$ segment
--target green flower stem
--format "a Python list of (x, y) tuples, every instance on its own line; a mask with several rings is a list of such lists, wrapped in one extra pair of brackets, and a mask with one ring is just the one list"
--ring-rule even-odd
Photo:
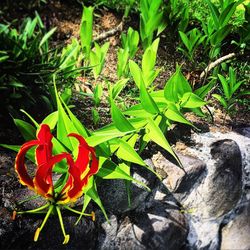
[(24, 211), (20, 211), (16, 213), (18, 214), (33, 213), (38, 213), (50, 206), (52, 206), (48, 203), (46, 204), (45, 205), (35, 209)]
[(60, 224), (64, 237), (64, 239), (63, 244), (67, 244), (69, 240), (69, 238), (70, 236), (66, 234), (64, 226), (62, 217), (61, 212), (59, 206), (56, 206), (56, 209), (58, 216)]
[(41, 196), (39, 195), (34, 195), (30, 197), (23, 200), (19, 202), (18, 201), (18, 205), (20, 205), (28, 201), (34, 200), (35, 199)]
[(89, 214), (78, 211), (67, 206), (64, 206), (64, 208), (70, 211), (80, 215), (91, 216), (92, 218), (92, 214)]

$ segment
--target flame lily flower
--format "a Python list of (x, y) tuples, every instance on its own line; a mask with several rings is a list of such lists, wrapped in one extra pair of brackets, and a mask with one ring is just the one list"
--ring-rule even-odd
[[(37, 241), (40, 233), (51, 213), (56, 212), (58, 216), (64, 237), (63, 245), (69, 241), (69, 236), (65, 232), (60, 207), (61, 206), (71, 211), (81, 215), (88, 215), (94, 218), (94, 214), (84, 214), (67, 206), (66, 204), (75, 202), (79, 197), (83, 195), (83, 188), (87, 185), (89, 177), (97, 173), (98, 169), (98, 160), (95, 153), (95, 149), (87, 144), (84, 138), (76, 133), (72, 133), (67, 136), (74, 137), (79, 143), (78, 150), (78, 154), (75, 160), (73, 159), (72, 155), (67, 152), (63, 152), (54, 156), (52, 153), (53, 146), (52, 141), (53, 137), (47, 124), (42, 124), (38, 132), (36, 140), (28, 141), (22, 145), (15, 159), (15, 169), (18, 175), (20, 183), (26, 186), (46, 199), (49, 202), (45, 205), (36, 209), (20, 212), (14, 212), (18, 214), (42, 212), (42, 211), (46, 211), (46, 215), (42, 224), (36, 231), (33, 241)], [(68, 179), (64, 183), (59, 192), (56, 192), (53, 182), (52, 175), (54, 165), (64, 160), (68, 167)], [(25, 165), (25, 158), (27, 151), (36, 145), (35, 156), (37, 168), (33, 178), (30, 176)]]

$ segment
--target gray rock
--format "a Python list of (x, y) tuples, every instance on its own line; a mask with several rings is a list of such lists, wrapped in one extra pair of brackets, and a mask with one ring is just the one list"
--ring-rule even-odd
[[(184, 166), (190, 162), (189, 167), (186, 167), (187, 177), (183, 174), (177, 174), (181, 172), (173, 168), (169, 170), (170, 175), (162, 182), (169, 188), (176, 186), (173, 190), (174, 197), (186, 208), (194, 210), (194, 213), (204, 218), (217, 218), (233, 209), (239, 200), (241, 195), (242, 183), (242, 170), (241, 153), (237, 144), (237, 143), (231, 140), (222, 140), (214, 142), (211, 146), (211, 152), (208, 151), (207, 158), (207, 172), (202, 161), (194, 160), (192, 165), (192, 160), (183, 160)], [(175, 184), (169, 185), (169, 179)]]
[[(161, 249), (172, 250), (181, 249), (185, 244), (188, 231), (187, 224), (185, 217), (179, 210), (168, 207), (160, 202), (156, 201), (148, 211), (141, 213), (134, 213), (124, 218), (117, 228), (117, 219), (113, 215), (111, 218), (111, 227), (105, 221), (103, 224), (104, 234), (106, 236), (103, 242), (100, 242), (99, 249), (130, 249), (134, 250), (155, 249)], [(112, 227), (117, 229), (116, 236), (114, 237), (116, 230), (112, 230)]]
[(249, 238), (250, 232), (250, 203), (247, 203), (242, 205), (238, 208), (237, 215), (231, 220), (230, 220), (228, 224), (222, 228), (221, 239), (221, 249), (224, 250), (228, 249), (233, 250), (239, 250), (237, 249), (245, 250), (249, 250), (250, 248), (250, 236)]
[[(141, 206), (141, 207), (145, 205), (145, 201), (148, 197), (152, 195), (152, 193), (143, 187), (136, 183), (132, 182), (130, 186), (131, 198), (131, 203), (129, 207), (128, 200), (128, 194), (124, 180), (103, 180), (101, 183), (101, 188), (98, 189), (99, 194), (105, 208), (109, 211), (114, 214), (121, 214), (135, 209)], [(151, 172), (145, 168), (141, 166), (135, 166), (137, 167), (132, 169), (133, 174), (132, 175), (135, 179), (143, 183), (147, 186), (152, 190), (156, 189), (157, 183), (157, 177)]]
[(242, 168), (241, 153), (239, 147), (235, 141), (229, 140), (221, 140), (216, 142), (211, 145), (211, 154), (215, 161), (215, 169), (213, 173), (210, 177), (208, 188), (209, 193), (207, 193), (206, 197), (206, 201), (211, 207), (209, 212), (210, 216), (214, 216), (218, 217), (228, 212), (233, 209), (239, 200), (241, 196), (242, 184)]
[(206, 170), (206, 164), (202, 161), (197, 158), (190, 156), (184, 155), (179, 153), (177, 154), (183, 166), (183, 169), (168, 160), (159, 152), (155, 155), (153, 155), (152, 160), (157, 172), (163, 175), (163, 177), (167, 177), (164, 179), (164, 183), (168, 189), (172, 192), (177, 193), (188, 193), (194, 188), (194, 184), (200, 177), (204, 177), (204, 174)]

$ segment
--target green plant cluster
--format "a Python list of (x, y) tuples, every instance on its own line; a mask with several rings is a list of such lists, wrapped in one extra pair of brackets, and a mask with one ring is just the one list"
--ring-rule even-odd
[[(157, 65), (158, 49), (161, 41), (160, 34), (169, 27), (176, 27), (176, 33), (184, 45), (178, 48), (192, 63), (196, 63), (195, 56), (197, 50), (202, 46), (209, 60), (216, 59), (221, 55), (223, 45), (226, 41), (227, 36), (232, 32), (231, 18), (237, 8), (244, 1), (219, 1), (216, 5), (211, 0), (206, 0), (210, 15), (207, 22), (202, 22), (193, 27), (190, 23), (189, 5), (185, 3), (180, 16), (177, 1), (171, 0), (167, 5), (161, 0), (154, 1), (142, 0), (139, 3), (139, 16), (140, 23), (138, 31), (130, 27), (121, 36), (121, 47), (117, 52), (117, 83), (111, 83), (105, 79), (107, 92), (106, 101), (110, 109), (111, 123), (96, 130), (89, 129), (72, 112), (73, 108), (68, 102), (72, 94), (71, 88), (62, 91), (61, 85), (76, 81), (77, 77), (83, 75), (93, 79), (93, 105), (92, 114), (94, 123), (98, 124), (100, 117), (98, 111), (103, 95), (103, 86), (101, 82), (104, 78), (102, 74), (109, 48), (109, 42), (96, 43), (93, 38), (94, 6), (84, 6), (80, 27), (79, 40), (74, 38), (71, 43), (61, 49), (50, 49), (49, 44), (49, 39), (55, 31), (55, 28), (47, 32), (38, 15), (33, 19), (27, 18), (19, 31), (6, 25), (0, 25), (1, 44), (0, 55), (1, 72), (0, 81), (2, 90), (6, 91), (8, 99), (28, 98), (33, 99), (36, 91), (41, 90), (37, 96), (48, 98), (45, 101), (54, 107), (50, 114), (44, 118), (41, 124), (47, 124), (56, 136), (53, 140), (54, 155), (60, 152), (73, 152), (74, 157), (77, 152), (77, 142), (67, 135), (71, 133), (75, 133), (84, 137), (89, 145), (95, 148), (99, 163), (99, 170), (97, 174), (91, 177), (87, 185), (84, 189), (83, 214), (92, 199), (108, 218), (97, 191), (103, 179), (123, 179), (128, 189), (133, 181), (147, 189), (145, 185), (132, 177), (131, 170), (132, 164), (142, 167), (161, 177), (143, 161), (141, 155), (151, 141), (167, 151), (181, 168), (182, 164), (166, 138), (166, 134), (174, 123), (180, 123), (195, 127), (185, 116), (185, 112), (192, 112), (200, 116), (205, 116), (203, 107), (209, 103), (206, 99), (208, 94), (213, 90), (218, 82), (220, 87), (217, 93), (213, 92), (213, 97), (219, 101), (228, 114), (240, 96), (249, 95), (248, 91), (241, 91), (241, 86), (245, 85), (245, 80), (237, 80), (236, 72), (233, 67), (228, 67), (228, 71), (222, 71), (220, 67), (216, 67), (213, 76), (198, 87), (194, 88), (185, 77), (180, 66), (176, 65), (176, 71), (165, 83), (162, 90), (156, 89), (155, 82), (161, 70)], [(36, 132), (40, 126), (36, 120), (24, 110), (31, 122), (15, 118), (14, 121), (26, 141), (36, 139)], [(130, 82), (136, 90), (132, 103), (129, 107), (121, 108), (122, 100), (121, 94)], [(68, 177), (68, 170), (62, 162), (52, 170), (61, 176), (60, 181), (65, 182)], [(247, 42), (248, 36), (244, 26), (238, 42), (242, 44)], [(124, 17), (128, 16), (134, 1), (126, 1), (127, 7), (124, 12)], [(21, 146), (1, 145), (18, 152)], [(27, 155), (29, 160), (34, 161), (34, 151), (30, 150)], [(142, 56), (138, 59), (138, 49), (141, 44)], [(128, 206), (130, 203), (130, 193), (128, 194)]]

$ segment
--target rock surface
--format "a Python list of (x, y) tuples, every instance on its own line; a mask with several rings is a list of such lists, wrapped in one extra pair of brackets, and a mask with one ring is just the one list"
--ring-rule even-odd
[(150, 209), (142, 213), (137, 213), (126, 216), (119, 225), (118, 225), (116, 216), (111, 216), (111, 226), (106, 221), (101, 225), (104, 230), (105, 239), (99, 242), (99, 249), (135, 249), (133, 250), (142, 249), (181, 249), (185, 244), (188, 230), (187, 222), (184, 215), (179, 211), (181, 210), (171, 208), (158, 201), (155, 201)]
[(236, 250), (240, 249), (242, 250), (246, 250), (250, 249), (250, 236), (249, 238), (250, 232), (250, 204), (249, 202), (245, 204), (243, 204), (237, 209), (237, 213), (235, 217), (231, 220), (229, 221), (227, 225), (222, 228), (221, 237), (221, 249), (225, 249)]
[(177, 193), (183, 193), (188, 194), (194, 187), (194, 183), (196, 183), (200, 177), (204, 177), (206, 170), (206, 164), (202, 161), (197, 158), (190, 156), (179, 154), (177, 154), (183, 166), (183, 169), (177, 166), (173, 163), (168, 160), (159, 152), (155, 155), (153, 155), (152, 160), (156, 169), (156, 171), (164, 177), (164, 183), (168, 189), (172, 192)]
[[(136, 183), (132, 182), (130, 187), (131, 195), (131, 204), (129, 208), (128, 203), (128, 196), (124, 180), (102, 180), (101, 187), (98, 191), (101, 198), (106, 209), (114, 214), (121, 214), (133, 210), (138, 207), (145, 205), (145, 200), (150, 196), (150, 192), (148, 190)], [(141, 166), (137, 166), (132, 169), (132, 177), (148, 186), (152, 191), (156, 188), (159, 182), (154, 174), (145, 168)], [(150, 166), (152, 164), (150, 160), (147, 160), (147, 164)]]
[[(70, 213), (64, 213), (64, 223), (71, 240), (67, 246), (62, 245), (63, 238), (57, 216), (50, 217), (38, 240), (35, 244), (33, 240), (35, 230), (41, 223), (44, 215), (26, 216), (18, 216), (14, 222), (10, 217), (18, 202), (31, 194), (29, 190), (19, 184), (14, 171), (13, 164), (15, 154), (11, 155), (0, 152), (0, 249), (112, 249), (165, 249), (184, 250), (206, 249), (210, 250), (225, 249), (249, 249), (249, 245), (250, 182), (250, 139), (234, 133), (207, 133), (203, 134), (193, 134), (188, 144), (184, 146), (180, 156), (185, 171), (166, 160), (161, 153), (157, 153), (151, 160), (147, 160), (147, 164), (157, 169), (164, 177), (162, 185), (153, 174), (142, 167), (133, 168), (133, 177), (150, 187), (153, 192), (148, 192), (146, 189), (135, 183), (131, 184), (131, 206), (128, 207), (127, 191), (123, 180), (112, 181), (108, 180), (102, 182), (98, 189), (110, 219), (110, 226), (106, 221), (100, 210), (95, 208), (97, 221), (93, 222), (88, 218), (84, 218), (78, 226), (74, 227), (77, 218)], [(17, 206), (21, 209), (31, 209), (40, 205), (44, 202), (41, 198)], [(240, 246), (234, 243), (241, 242)]]

